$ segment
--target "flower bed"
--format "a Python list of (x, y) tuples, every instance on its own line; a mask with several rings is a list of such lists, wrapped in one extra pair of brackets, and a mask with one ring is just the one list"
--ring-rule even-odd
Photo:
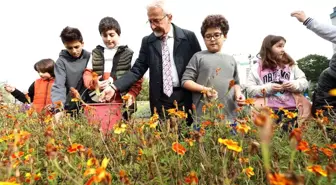
[[(319, 119), (311, 120), (301, 124), (290, 132), (284, 132), (280, 125), (273, 123), (276, 114), (267, 108), (257, 109), (253, 108), (253, 99), (247, 99), (247, 105), (236, 110), (239, 114), (234, 125), (226, 120), (223, 114), (224, 105), (213, 102), (207, 103), (204, 108), (204, 115), (196, 117), (201, 121), (191, 126), (186, 126), (185, 121), (186, 115), (183, 111), (175, 109), (167, 110), (172, 118), (159, 124), (158, 117), (155, 113), (149, 120), (132, 119), (128, 122), (119, 122), (109, 134), (103, 135), (99, 129), (99, 125), (89, 124), (81, 114), (77, 118), (65, 117), (57, 125), (50, 116), (39, 116), (30, 109), (24, 112), (18, 107), (0, 106), (0, 182), (12, 182), (10, 184), (89, 184), (101, 183), (106, 184), (257, 184), (336, 184), (333, 174), (336, 170), (335, 157), (334, 153), (336, 146), (328, 137), (334, 135), (334, 126), (319, 112)], [(255, 111), (254, 117), (250, 116), (250, 108)], [(286, 110), (282, 110), (288, 118), (296, 115), (286, 114)]]

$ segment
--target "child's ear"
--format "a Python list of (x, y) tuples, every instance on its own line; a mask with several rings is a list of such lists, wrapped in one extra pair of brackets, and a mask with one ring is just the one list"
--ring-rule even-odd
[(225, 40), (227, 39), (227, 34), (222, 35), (224, 36)]

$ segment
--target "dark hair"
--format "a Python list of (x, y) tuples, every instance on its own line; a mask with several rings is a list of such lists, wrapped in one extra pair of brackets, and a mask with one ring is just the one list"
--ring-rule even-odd
[(277, 66), (284, 67), (284, 65), (289, 64), (290, 66), (294, 64), (295, 63), (293, 59), (286, 53), (284, 53), (284, 57), (283, 57), (280, 59), (273, 55), (272, 51), (272, 47), (278, 42), (282, 40), (285, 42), (286, 42), (285, 38), (281, 36), (269, 35), (264, 38), (264, 39), (260, 50), (258, 55), (260, 56), (262, 63), (262, 68), (264, 69), (266, 68), (271, 69), (275, 69)]
[(121, 31), (121, 29), (119, 24), (117, 20), (112, 17), (105, 17), (102, 19), (101, 20), (99, 24), (99, 28), (98, 26), (99, 32), (100, 34), (104, 33), (109, 30), (114, 30), (120, 37)]
[(76, 41), (83, 42), (83, 38), (81, 32), (78, 30), (80, 29), (74, 28), (68, 26), (66, 27), (62, 30), (62, 31), (60, 36), (63, 43), (72, 42)]
[(35, 63), (34, 68), (37, 72), (41, 72), (43, 73), (47, 72), (53, 77), (55, 77), (54, 71), (54, 67), (55, 63), (53, 60), (48, 58), (49, 59), (43, 59)]
[(204, 20), (201, 27), (201, 35), (204, 37), (207, 30), (207, 29), (212, 28), (219, 28), (225, 37), (227, 34), (229, 30), (229, 25), (227, 19), (223, 16), (218, 14), (216, 15), (208, 15)]

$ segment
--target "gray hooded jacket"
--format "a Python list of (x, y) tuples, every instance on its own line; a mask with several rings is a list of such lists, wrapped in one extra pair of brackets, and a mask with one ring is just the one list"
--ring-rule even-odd
[(59, 55), (59, 57), (56, 62), (54, 70), (55, 76), (55, 81), (52, 88), (51, 93), (52, 102), (54, 103), (58, 101), (62, 102), (66, 109), (73, 109), (69, 105), (71, 99), (69, 93), (70, 87), (74, 87), (82, 94), (84, 90), (84, 87), (82, 77), (84, 71), (87, 65), (88, 61), (90, 57), (90, 53), (83, 49), (80, 57), (76, 58), (72, 57), (66, 50), (62, 50)]

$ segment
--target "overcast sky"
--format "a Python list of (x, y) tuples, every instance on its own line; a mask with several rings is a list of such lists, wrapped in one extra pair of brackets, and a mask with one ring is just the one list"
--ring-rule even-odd
[[(45, 0), (11, 0), (9, 1), (0, 1), (0, 19), (1, 23), (0, 40), (1, 61), (0, 82), (6, 81), (23, 91), (27, 91), (29, 86), (38, 76), (33, 68), (33, 64), (43, 58), (51, 58), (56, 61), (59, 53), (63, 46), (59, 36), (62, 29), (67, 26), (78, 27), (83, 35), (85, 44), (84, 48), (91, 51), (96, 45), (102, 43), (98, 30), (98, 23), (102, 17), (111, 16), (117, 19), (121, 26), (121, 32), (122, 44), (127, 44), (135, 53), (133, 59), (137, 57), (142, 37), (151, 33), (150, 27), (146, 23), (147, 19), (146, 8), (146, 0)], [(224, 44), (224, 52), (231, 54), (256, 54), (260, 48), (263, 38), (269, 34), (275, 34), (283, 36), (287, 39), (286, 50), (296, 61), (309, 54), (319, 54), (330, 58), (332, 54), (332, 45), (308, 30), (294, 18), (290, 17), (290, 13), (295, 10), (305, 10), (308, 15), (324, 23), (331, 24), (329, 16), (336, 5), (336, 0), (276, 0), (170, 0), (173, 14), (173, 22), (177, 25), (195, 32), (204, 50), (205, 48), (200, 32), (200, 27), (203, 20), (208, 14), (222, 14), (228, 19), (230, 27), (228, 38)]]

